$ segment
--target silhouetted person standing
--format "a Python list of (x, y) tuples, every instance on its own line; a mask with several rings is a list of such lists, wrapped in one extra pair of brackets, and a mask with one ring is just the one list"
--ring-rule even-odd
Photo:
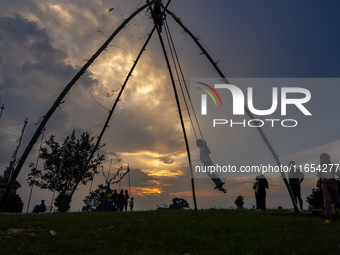
[(107, 196), (108, 201), (108, 205), (107, 209), (108, 211), (112, 211), (113, 209), (113, 199), (112, 195), (113, 197), (113, 192), (110, 192)]
[(118, 209), (117, 207), (118, 212), (122, 212), (123, 211), (124, 201), (124, 191), (125, 190), (121, 189), (119, 194), (118, 195), (117, 201), (118, 203)]
[(324, 153), (320, 155), (320, 166), (321, 170), (320, 170), (317, 175), (320, 178), (320, 182), (319, 187), (320, 187), (323, 194), (324, 205), (324, 209), (326, 218), (326, 223), (329, 223), (330, 221), (331, 203), (333, 202), (338, 210), (340, 206), (340, 198), (339, 196), (337, 184), (335, 178), (335, 174), (339, 175), (339, 171), (336, 172), (336, 167), (331, 164), (330, 157), (328, 154)]
[(256, 176), (255, 181), (253, 185), (253, 188), (255, 192), (256, 206), (256, 210), (257, 210), (261, 209), (259, 207), (259, 199), (258, 195), (259, 185), (259, 176)]
[(127, 210), (128, 203), (129, 197), (128, 190), (125, 190), (124, 199), (124, 208), (126, 212)]
[(289, 170), (290, 168), (288, 175), (289, 180), (289, 184), (291, 188), (295, 199), (299, 202), (301, 212), (303, 209), (303, 201), (301, 197), (301, 184), (304, 179), (304, 175), (298, 167), (297, 169), (294, 161), (290, 161), (289, 164)]
[(263, 174), (262, 173), (259, 177), (258, 184), (258, 209), (262, 210), (266, 210), (266, 189), (269, 189), (268, 182)]
[(117, 211), (117, 200), (118, 196), (117, 189), (115, 189), (112, 195), (113, 201), (113, 211)]

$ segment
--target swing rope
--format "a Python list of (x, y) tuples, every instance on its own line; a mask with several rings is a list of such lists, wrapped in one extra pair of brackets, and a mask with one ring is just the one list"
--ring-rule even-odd
[[(169, 39), (170, 32), (169, 28), (166, 26), (165, 25), (165, 30), (166, 36), (168, 43), (170, 52), (172, 59), (173, 65), (175, 69), (176, 74), (180, 87), (184, 102), (186, 107), (185, 109), (187, 110), (191, 125), (195, 136), (197, 141), (197, 136), (190, 113), (187, 101), (184, 93), (183, 86), (181, 81), (182, 79), (180, 78), (177, 66), (177, 64), (180, 68), (180, 64), (177, 58), (177, 63), (175, 62), (174, 55), (175, 48), (173, 47), (175, 46), (170, 43), (170, 37)], [(166, 25), (166, 21), (165, 19), (165, 23)]]
[[(198, 129), (202, 140), (204, 140), (203, 136), (197, 117), (192, 101), (190, 95), (188, 88), (183, 72), (174, 43), (172, 37), (166, 18), (165, 20), (165, 28), (167, 39), (169, 43), (169, 46), (172, 57), (176, 72), (183, 96), (190, 120), (195, 136), (195, 137), (197, 141), (197, 136), (196, 132), (188, 106), (186, 102), (186, 97), (183, 91), (181, 80), (182, 81), (186, 90), (187, 96), (189, 100), (190, 104), (195, 120)], [(176, 64), (177, 63), (181, 76), (181, 78), (180, 79), (178, 73), (177, 69)], [(175, 64), (174, 55), (176, 59), (176, 63)]]
[(130, 178), (130, 172), (129, 163), (127, 168), (128, 172), (128, 176), (129, 188), (129, 194), (132, 198), (131, 191)]

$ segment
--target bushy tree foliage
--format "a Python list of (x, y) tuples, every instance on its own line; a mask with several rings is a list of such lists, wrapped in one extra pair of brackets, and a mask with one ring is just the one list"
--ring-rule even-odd
[(66, 202), (70, 195), (62, 193), (58, 193), (60, 194), (55, 198), (54, 203), (54, 205), (60, 213), (61, 209), (62, 207), (63, 209), (63, 211), (67, 212), (70, 208), (71, 205), (70, 204), (66, 204)]
[(97, 189), (93, 191), (87, 196), (85, 198), (83, 201), (84, 202), (84, 206), (82, 207), (82, 211), (88, 211), (105, 210), (107, 207), (107, 202), (106, 204), (107, 198), (106, 200), (107, 194), (112, 192), (112, 189), (107, 186), (100, 184)]
[[(62, 209), (68, 208), (70, 207), (63, 202), (68, 201), (67, 196), (79, 178), (80, 178), (82, 184), (86, 185), (88, 181), (92, 181), (95, 175), (98, 174), (97, 167), (104, 160), (104, 156), (98, 154), (97, 158), (92, 158), (89, 165), (85, 165), (95, 146), (93, 141), (95, 137), (91, 137), (88, 133), (84, 132), (79, 139), (76, 138), (74, 129), (69, 139), (65, 139), (61, 146), (55, 139), (55, 136), (51, 135), (43, 144), (47, 146), (41, 148), (39, 156), (44, 162), (44, 170), (37, 170), (33, 163), (30, 164), (31, 170), (27, 180), (29, 185), (35, 185), (43, 189), (59, 192), (55, 204), (59, 211)], [(98, 150), (104, 146), (100, 146), (96, 149)]]
[(239, 195), (235, 200), (234, 202), (238, 209), (242, 209), (244, 204), (244, 196)]
[(186, 200), (182, 198), (177, 198), (177, 197), (173, 199), (172, 200), (173, 203), (169, 206), (169, 209), (178, 209), (189, 208), (189, 204)]
[(309, 208), (312, 209), (322, 209), (323, 207), (323, 196), (322, 192), (318, 189), (313, 187), (312, 192), (309, 196), (307, 196), (306, 200), (309, 205)]

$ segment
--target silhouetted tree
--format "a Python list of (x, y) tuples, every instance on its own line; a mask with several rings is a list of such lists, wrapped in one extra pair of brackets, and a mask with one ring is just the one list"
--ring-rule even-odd
[(235, 200), (234, 202), (238, 209), (242, 209), (244, 204), (244, 196), (239, 195)]
[(60, 193), (59, 194), (55, 199), (54, 204), (54, 206), (58, 209), (56, 210), (60, 212), (62, 207), (63, 207), (65, 212), (67, 212), (70, 208), (70, 204), (65, 205), (65, 200), (66, 202), (69, 196), (68, 194)]
[[(104, 156), (98, 154), (97, 158), (93, 158), (88, 166), (85, 165), (91, 153), (95, 146), (93, 142), (94, 137), (91, 137), (86, 131), (81, 135), (80, 139), (76, 139), (74, 129), (69, 139), (65, 139), (62, 145), (55, 141), (55, 137), (52, 135), (43, 143), (48, 147), (42, 147), (40, 151), (39, 158), (44, 159), (44, 170), (39, 170), (35, 168), (33, 163), (30, 164), (31, 170), (27, 180), (30, 186), (35, 185), (43, 189), (54, 190), (59, 193), (56, 199), (55, 204), (59, 211), (68, 211), (66, 210), (61, 210), (71, 207), (65, 204), (68, 199), (69, 193), (75, 184), (76, 180), (81, 176), (81, 183), (85, 185), (88, 181), (92, 181), (94, 176), (98, 174), (97, 167), (104, 159)], [(98, 150), (104, 146), (99, 146), (97, 150)], [(61, 159), (64, 151), (64, 159)]]
[(311, 194), (308, 196), (307, 196), (306, 200), (309, 205), (309, 208), (312, 209), (322, 209), (323, 207), (323, 195), (321, 191), (317, 188), (313, 188), (312, 190), (312, 194)]
[(112, 192), (112, 189), (108, 188), (106, 185), (100, 184), (97, 189), (93, 191), (87, 196), (85, 198), (83, 201), (85, 205), (82, 207), (82, 211), (87, 211), (106, 210), (107, 208), (107, 194)]
[(177, 198), (177, 197), (173, 199), (172, 198), (173, 205), (172, 203), (169, 207), (169, 209), (178, 209), (189, 208), (189, 204), (186, 200), (182, 198)]

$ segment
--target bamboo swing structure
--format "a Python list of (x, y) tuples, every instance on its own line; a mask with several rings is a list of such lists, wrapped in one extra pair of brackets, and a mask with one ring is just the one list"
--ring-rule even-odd
[[(150, 7), (158, 0), (151, 0), (135, 11), (125, 20), (121, 24), (104, 43), (84, 65), (80, 70), (62, 91), (53, 104), (43, 117), (30, 141), (18, 162), (10, 178), (7, 186), (0, 200), (0, 210), (4, 206), (11, 187), (17, 178), (24, 163), (34, 145), (37, 141), (48, 121), (69, 91), (73, 86), (103, 51), (107, 48), (109, 44), (122, 29), (139, 13), (143, 10)], [(180, 121), (184, 138), (191, 176), (191, 184), (195, 210), (197, 210), (194, 179), (193, 175), (189, 144), (177, 90), (175, 84), (175, 80), (162, 36), (159, 26), (155, 24), (132, 66), (130, 72), (129, 72), (109, 113), (105, 123), (101, 131), (94, 148), (73, 188), (66, 204), (69, 204), (72, 197), (77, 188), (83, 174), (90, 163), (96, 150), (99, 146), (101, 140), (112, 117), (113, 113), (126, 86), (136, 66), (156, 29), (162, 49), (165, 61), (167, 65), (172, 84)], [(225, 76), (219, 68), (217, 64), (210, 56), (198, 40), (183, 23), (183, 22), (167, 9), (171, 1), (169, 0), (166, 6), (162, 5), (162, 15), (167, 14), (172, 17), (179, 26), (189, 35), (209, 61), (222, 79), (227, 83), (229, 83)], [(264, 141), (275, 161), (278, 166), (281, 165), (280, 160), (261, 127), (257, 127), (257, 129)], [(295, 199), (284, 173), (281, 171), (281, 176), (286, 186), (292, 201), (296, 213), (299, 214)], [(245, 106), (245, 110), (248, 116), (252, 119), (254, 118), (246, 105)], [(199, 129), (201, 137), (203, 137), (201, 130)], [(190, 112), (189, 115), (190, 121), (192, 121), (190, 116)], [(189, 108), (186, 103), (186, 108), (189, 109)], [(189, 100), (191, 104), (190, 97)]]

